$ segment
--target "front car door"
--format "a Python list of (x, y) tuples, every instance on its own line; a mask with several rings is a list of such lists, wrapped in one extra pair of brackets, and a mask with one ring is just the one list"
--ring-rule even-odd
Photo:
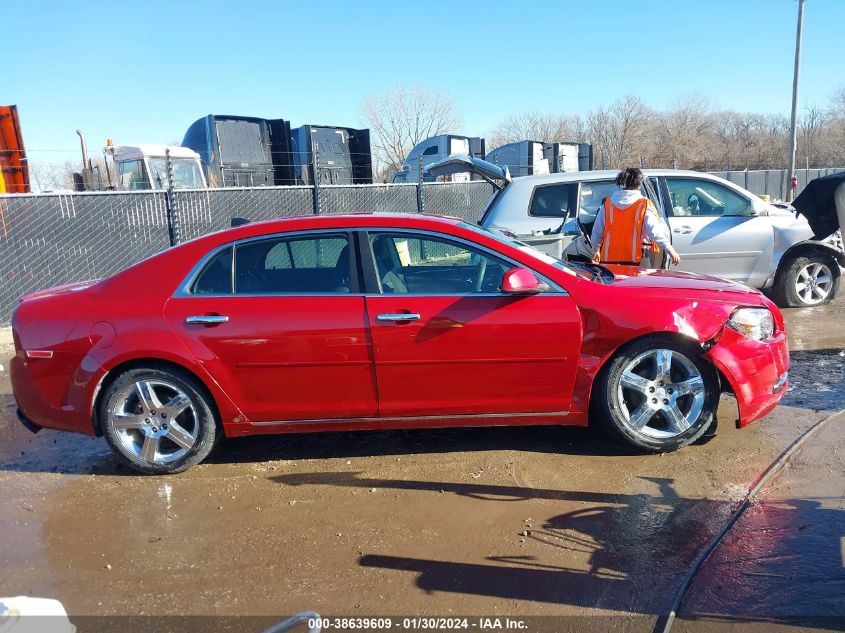
[(712, 180), (690, 176), (664, 177), (664, 197), (669, 203), (665, 205), (672, 236), (673, 246), (682, 258), (680, 269), (689, 272), (712, 275), (758, 287), (762, 286), (768, 277), (774, 244), (772, 226), (767, 216), (755, 216), (751, 200), (726, 185)]
[(381, 417), (563, 412), (569, 409), (581, 340), (581, 323), (575, 303), (562, 289), (552, 285), (548, 292), (530, 296), (505, 295), (498, 290), (505, 272), (520, 265), (483, 248), (456, 237), (422, 231), (388, 229), (371, 230), (361, 235), (362, 262), (369, 271), (366, 302), (374, 349)]
[(219, 248), (205, 258), (165, 307), (165, 318), (195, 356), (225, 388), (240, 409), (253, 422), (372, 417), (378, 415), (372, 357), (351, 234), (342, 231), (277, 235), (247, 240)]

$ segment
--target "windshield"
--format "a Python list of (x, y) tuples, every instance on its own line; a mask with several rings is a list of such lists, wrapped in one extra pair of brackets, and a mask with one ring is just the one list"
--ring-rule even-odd
[[(204, 185), (200, 168), (195, 159), (187, 158), (172, 158), (171, 162), (173, 171), (173, 187), (177, 189), (194, 188), (202, 188)], [(168, 188), (167, 176), (166, 159), (162, 157), (150, 157), (148, 161), (153, 189), (164, 189)]]
[(551, 265), (568, 274), (590, 280), (595, 280), (595, 276), (590, 272), (588, 268), (575, 263), (565, 262), (533, 247), (510, 237), (498, 230), (494, 229), (488, 229), (480, 226), (462, 222), (460, 226), (485, 235), (519, 250), (547, 264)]

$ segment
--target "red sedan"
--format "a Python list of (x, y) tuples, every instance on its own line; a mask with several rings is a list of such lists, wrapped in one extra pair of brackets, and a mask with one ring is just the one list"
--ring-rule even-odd
[(742, 427), (772, 410), (785, 392), (789, 359), (783, 320), (777, 308), (759, 292), (727, 281), (681, 273), (560, 262), (518, 242), (455, 219), (415, 215), (301, 217), (245, 226), (205, 236), (161, 253), (110, 278), (49, 289), (23, 297), (12, 319), (16, 354), (10, 369), (21, 421), (32, 430), (44, 427), (104, 436), (121, 460), (143, 473), (176, 473), (204, 460), (219, 437), (288, 432), (494, 425), (588, 425), (588, 418), (604, 425), (616, 438), (642, 451), (671, 451), (695, 441), (712, 426), (721, 390), (735, 393)]

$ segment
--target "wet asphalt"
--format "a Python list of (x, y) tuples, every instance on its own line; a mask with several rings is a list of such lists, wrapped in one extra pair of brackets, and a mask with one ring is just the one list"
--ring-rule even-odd
[[(786, 312), (792, 352), (791, 385), (782, 405), (763, 420), (741, 430), (734, 429), (735, 402), (723, 396), (716, 438), (672, 454), (644, 456), (621, 451), (590, 430), (558, 428), (509, 428), (319, 434), (224, 440), (206, 463), (174, 477), (141, 477), (116, 464), (103, 440), (48, 431), (33, 436), (16, 422), (8, 376), (0, 384), (0, 595), (34, 595), (60, 599), (72, 615), (280, 615), (306, 610), (363, 617), (378, 615), (495, 615), (567, 617), (541, 621), (551, 630), (651, 631), (670, 606), (681, 577), (706, 543), (717, 533), (761, 472), (803, 431), (845, 406), (845, 299), (830, 306)], [(817, 433), (751, 505), (694, 579), (672, 630), (845, 629), (845, 417), (838, 417)], [(4, 364), (13, 351), (7, 330), (0, 335), (0, 358)]]

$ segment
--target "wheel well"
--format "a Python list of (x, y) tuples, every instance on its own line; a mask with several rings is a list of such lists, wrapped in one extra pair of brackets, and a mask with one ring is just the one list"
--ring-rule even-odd
[(664, 332), (655, 332), (642, 335), (629, 340), (618, 347), (606, 357), (595, 374), (590, 386), (590, 409), (593, 410), (593, 403), (596, 391), (594, 387), (601, 377), (607, 370), (611, 360), (622, 351), (631, 346), (647, 339), (662, 340), (668, 340), (688, 347), (695, 352), (702, 361), (712, 368), (719, 382), (720, 392), (733, 391), (730, 383), (718, 367), (704, 356), (707, 349), (706, 344), (696, 341), (685, 335), (675, 332), (668, 331)]
[[(793, 246), (784, 253), (778, 265), (777, 276), (785, 269), (785, 265), (791, 260), (798, 257), (805, 257), (815, 255), (823, 256), (834, 261), (840, 266), (845, 267), (845, 253), (840, 253), (831, 248), (819, 243), (809, 242), (803, 242)], [(837, 277), (840, 273), (838, 267), (834, 266), (832, 273)]]
[(220, 413), (216, 401), (204, 381), (193, 371), (178, 363), (157, 358), (141, 358), (123, 362), (110, 369), (102, 379), (96, 391), (93, 406), (92, 417), (96, 436), (102, 436), (101, 423), (99, 416), (99, 411), (102, 397), (112, 383), (121, 375), (127, 371), (140, 368), (174, 370), (179, 373), (186, 373), (195, 379), (210, 403), (218, 428), (220, 428)]

